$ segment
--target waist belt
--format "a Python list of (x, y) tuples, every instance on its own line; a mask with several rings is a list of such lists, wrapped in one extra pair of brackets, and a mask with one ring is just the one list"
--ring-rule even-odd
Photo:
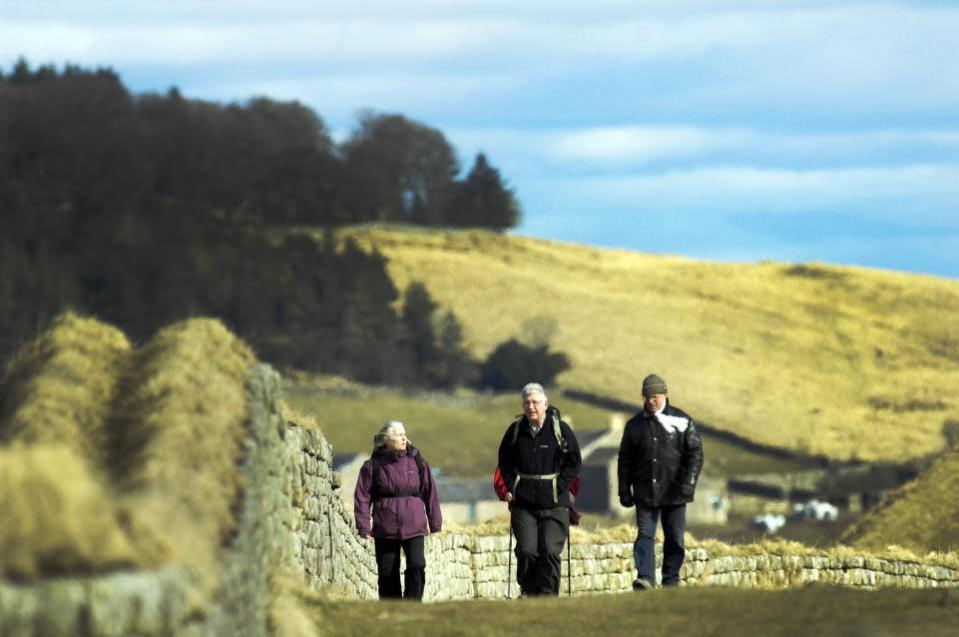
[(413, 493), (401, 494), (377, 495), (375, 497), (375, 499), (391, 499), (409, 497), (419, 497), (422, 495), (418, 492)]
[(534, 480), (549, 480), (552, 484), (552, 494), (554, 503), (558, 503), (557, 480), (559, 473), (543, 474), (529, 474), (517, 473), (517, 475), (513, 486), (513, 490), (515, 493), (516, 487), (521, 479)]

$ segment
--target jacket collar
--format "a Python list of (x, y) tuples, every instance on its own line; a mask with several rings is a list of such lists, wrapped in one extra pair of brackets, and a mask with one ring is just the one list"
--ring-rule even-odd
[(404, 457), (408, 457), (412, 458), (420, 452), (412, 445), (408, 443), (406, 451), (400, 452), (391, 451), (388, 447), (380, 447), (375, 450), (373, 455), (382, 461), (391, 462), (396, 461)]

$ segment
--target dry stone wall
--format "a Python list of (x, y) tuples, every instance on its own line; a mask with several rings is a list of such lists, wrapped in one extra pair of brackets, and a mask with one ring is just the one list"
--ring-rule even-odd
[[(328, 588), (357, 599), (376, 598), (376, 571), (372, 542), (359, 539), (341, 501), (339, 477), (332, 470), (332, 449), (320, 433), (287, 422), (283, 414), (280, 377), (267, 366), (257, 365), (249, 383), (252, 419), (243, 470), (245, 486), (237, 533), (224, 553), (217, 585), (210, 589), (188, 564), (174, 564), (155, 571), (121, 572), (98, 576), (50, 578), (30, 583), (0, 582), (0, 633), (3, 637), (112, 636), (127, 635), (204, 637), (218, 635), (261, 637), (269, 633), (269, 609), (278, 574), (294, 572), (313, 590)], [(784, 587), (816, 582), (867, 588), (890, 586), (926, 588), (959, 586), (959, 570), (942, 564), (886, 560), (863, 556), (769, 555), (744, 556), (712, 554), (701, 547), (690, 550), (681, 575), (684, 586)], [(426, 601), (496, 599), (517, 596), (509, 537), (442, 533), (428, 538)], [(569, 555), (569, 572), (565, 554), (562, 593), (570, 583), (574, 594), (618, 593), (630, 590), (633, 576), (632, 543), (597, 543), (574, 539)]]

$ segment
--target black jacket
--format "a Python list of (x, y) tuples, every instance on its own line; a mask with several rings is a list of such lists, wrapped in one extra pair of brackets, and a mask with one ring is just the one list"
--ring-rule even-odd
[(650, 507), (677, 505), (693, 501), (695, 488), (703, 463), (703, 453), (701, 439), (695, 423), (689, 415), (667, 402), (663, 411), (665, 415), (685, 419), (688, 423), (684, 431), (670, 431), (659, 422), (654, 415), (644, 409), (628, 421), (625, 427), (618, 456), (618, 489), (621, 503), (635, 502)]
[[(572, 507), (568, 488), (580, 470), (581, 458), (578, 442), (572, 430), (566, 422), (558, 420), (564, 442), (565, 450), (559, 444), (553, 430), (556, 412), (550, 409), (542, 428), (534, 439), (528, 419), (524, 416), (509, 426), (500, 444), (498, 455), (498, 464), (502, 477), (513, 496), (515, 505), (522, 508), (543, 509), (561, 506)], [(519, 474), (542, 475), (557, 473), (555, 499), (552, 480), (516, 479)]]

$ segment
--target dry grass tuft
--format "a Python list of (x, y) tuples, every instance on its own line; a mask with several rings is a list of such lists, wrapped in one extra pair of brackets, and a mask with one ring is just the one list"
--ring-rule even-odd
[(194, 319), (163, 329), (141, 350), (134, 352), (126, 338), (114, 328), (68, 313), (57, 319), (51, 329), (22, 351), (7, 368), (0, 409), (0, 475), (0, 504), (5, 512), (0, 528), (0, 573), (18, 577), (33, 577), (55, 573), (98, 572), (121, 566), (148, 567), (179, 560), (209, 582), (215, 581), (220, 550), (236, 530), (235, 516), (242, 489), (239, 469), (249, 420), (246, 385), (254, 358), (251, 350), (216, 320)]
[(301, 576), (291, 573), (280, 572), (273, 575), (272, 595), (269, 612), (270, 636), (275, 637), (318, 637), (320, 633), (315, 622), (321, 618), (316, 608), (307, 609), (306, 604), (307, 600), (314, 600), (317, 596), (307, 590)]
[(89, 461), (94, 468), (104, 463), (108, 444), (105, 424), (117, 392), (118, 380), (129, 364), (132, 348), (126, 337), (116, 329), (69, 312), (57, 318), (49, 330), (23, 349), (7, 366), (0, 409), (0, 442), (10, 443), (63, 445)]
[(0, 450), (0, 510), (4, 511), (0, 523), (0, 576), (15, 579), (33, 578), (41, 574), (79, 573), (100, 571), (123, 567), (146, 567), (155, 565), (152, 559), (163, 550), (150, 533), (131, 533), (125, 514), (87, 465), (74, 451), (64, 446), (15, 446)]
[(254, 356), (247, 346), (215, 319), (191, 319), (161, 330), (137, 355), (137, 361), (124, 384), (129, 390), (121, 399), (111, 426), (117, 441), (120, 490), (146, 523), (164, 528), (176, 552), (175, 559), (189, 565), (206, 576), (216, 573), (220, 549), (236, 530), (235, 515), (242, 487), (238, 466), (243, 458), (243, 444), (249, 421), (246, 383)]
[(314, 416), (292, 407), (285, 401), (282, 408), (286, 417), (289, 422), (305, 429), (309, 429), (317, 432), (321, 434), (324, 433), (322, 427), (318, 421)]

